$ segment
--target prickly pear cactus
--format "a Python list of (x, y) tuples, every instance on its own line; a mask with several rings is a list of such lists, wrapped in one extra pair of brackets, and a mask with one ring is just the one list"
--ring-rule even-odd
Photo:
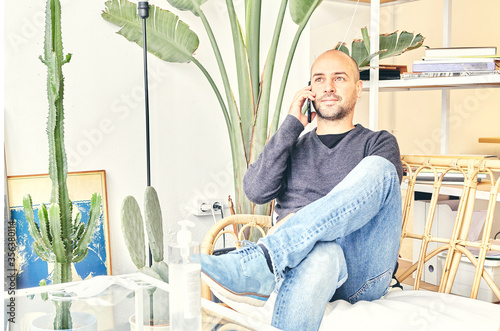
[(146, 262), (146, 255), (147, 247), (145, 241), (143, 217), (142, 219), (140, 208), (135, 198), (131, 196), (127, 196), (122, 203), (121, 215), (123, 236), (131, 258), (133, 262), (139, 270), (141, 272), (158, 279), (168, 282), (168, 265), (163, 261), (164, 257), (163, 246), (163, 234), (162, 217), (160, 204), (156, 190), (152, 187), (147, 187), (145, 192), (144, 201), (144, 219), (149, 243), (154, 261), (151, 268), (145, 266)]
[[(42, 260), (54, 263), (53, 284), (72, 281), (71, 264), (79, 262), (88, 255), (88, 246), (91, 240), (101, 212), (101, 198), (100, 194), (94, 194), (91, 199), (90, 216), (86, 226), (81, 220), (80, 213), (72, 221), (72, 204), (70, 200), (66, 181), (67, 177), (67, 160), (64, 143), (64, 114), (63, 105), (64, 79), (61, 66), (69, 62), (72, 54), (63, 55), (63, 50), (61, 32), (61, 8), (59, 0), (47, 0), (46, 7), (46, 18), (44, 48), (44, 55), (39, 57), (47, 67), (47, 91), (49, 106), (49, 112), (47, 124), (47, 130), (49, 145), (49, 174), (52, 184), (52, 192), (49, 209), (43, 203), (38, 210), (39, 224), (35, 223), (31, 197), (27, 194), (22, 201), (28, 223), (30, 233), (34, 239), (33, 249)], [(56, 302), (56, 317), (54, 321), (54, 329), (72, 329), (72, 324), (69, 308), (71, 303), (67, 302)]]

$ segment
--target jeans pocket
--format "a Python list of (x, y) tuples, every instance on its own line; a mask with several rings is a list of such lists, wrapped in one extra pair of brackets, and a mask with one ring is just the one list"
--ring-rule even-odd
[(392, 275), (392, 269), (389, 268), (385, 271), (377, 276), (368, 280), (356, 293), (349, 297), (349, 302), (352, 304), (359, 301), (363, 300), (370, 301), (378, 299), (382, 297), (386, 293), (391, 281)]

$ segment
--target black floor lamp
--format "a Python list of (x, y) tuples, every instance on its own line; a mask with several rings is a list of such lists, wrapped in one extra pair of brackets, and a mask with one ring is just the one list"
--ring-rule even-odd
[[(143, 48), (144, 70), (145, 108), (146, 132), (146, 152), (147, 182), (147, 186), (151, 186), (150, 156), (150, 146), (149, 113), (149, 104), (148, 81), (147, 52), (146, 20), (149, 16), (149, 5), (147, 1), (138, 2), (138, 12), (139, 16), (142, 20), (143, 28)], [(148, 259), (148, 263), (151, 268), (152, 262), (152, 256), (150, 248), (148, 244), (148, 252), (149, 250)]]

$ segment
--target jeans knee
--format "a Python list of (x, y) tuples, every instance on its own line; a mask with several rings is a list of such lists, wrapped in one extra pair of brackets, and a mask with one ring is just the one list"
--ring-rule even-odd
[(362, 163), (366, 163), (370, 168), (378, 173), (383, 174), (388, 174), (397, 176), (398, 175), (395, 167), (394, 164), (385, 158), (377, 155), (373, 155), (366, 157), (362, 160), (360, 164)]
[(322, 273), (326, 275), (332, 275), (338, 272), (339, 274), (339, 280), (343, 278), (347, 275), (347, 270), (345, 258), (343, 250), (339, 244), (333, 241), (328, 242), (317, 242), (313, 249), (308, 256), (306, 260), (309, 260), (306, 262), (315, 266), (315, 270), (319, 265)]

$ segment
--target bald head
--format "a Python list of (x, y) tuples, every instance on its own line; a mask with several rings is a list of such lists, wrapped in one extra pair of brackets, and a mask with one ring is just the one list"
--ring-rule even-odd
[(315, 74), (317, 68), (322, 66), (323, 63), (331, 61), (339, 62), (340, 66), (344, 69), (345, 73), (350, 77), (356, 82), (360, 79), (358, 66), (356, 62), (353, 58), (341, 51), (337, 50), (329, 50), (320, 55), (314, 62), (311, 68), (311, 79)]

